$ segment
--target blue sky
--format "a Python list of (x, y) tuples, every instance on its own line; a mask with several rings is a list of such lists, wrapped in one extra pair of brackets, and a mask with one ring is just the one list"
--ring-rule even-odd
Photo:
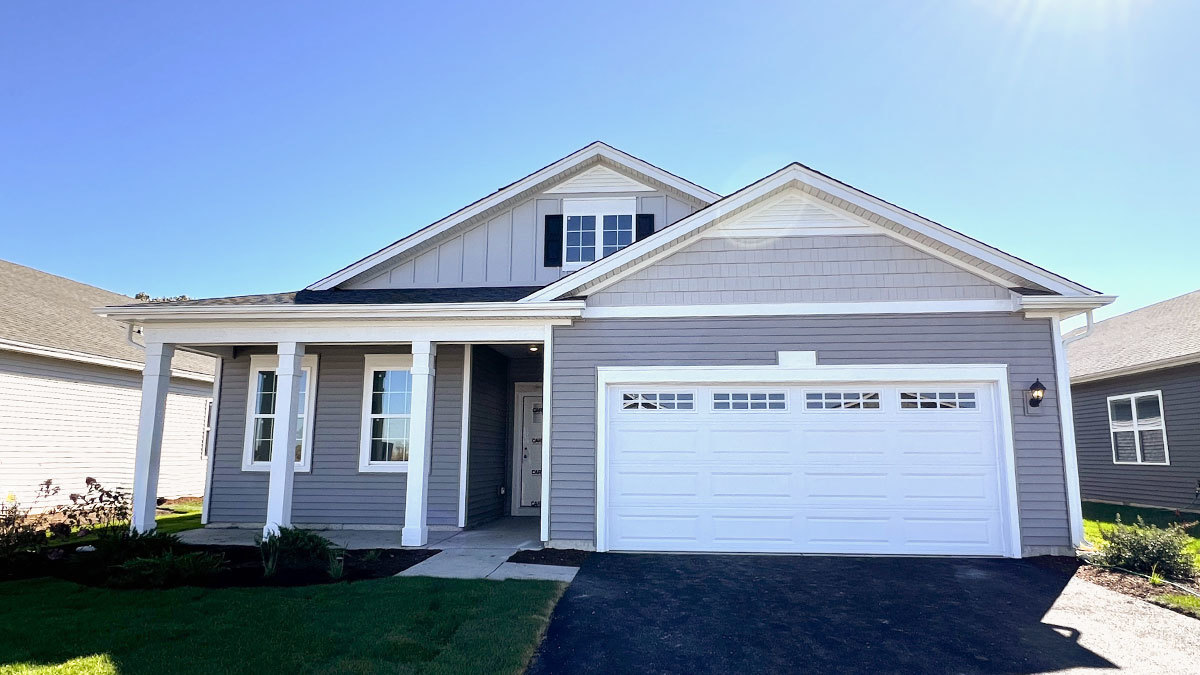
[(490, 3), (486, 4), (369, 2), (5, 3), (0, 7), (0, 257), (128, 294), (210, 296), (295, 290), (598, 138), (719, 192), (728, 193), (794, 160), (1105, 292), (1123, 296), (1112, 311), (1124, 311), (1200, 288), (1197, 186), (1200, 182), (1200, 55), (1195, 34), (1200, 3), (1168, 0), (908, 1), (899, 2), (781, 3)]

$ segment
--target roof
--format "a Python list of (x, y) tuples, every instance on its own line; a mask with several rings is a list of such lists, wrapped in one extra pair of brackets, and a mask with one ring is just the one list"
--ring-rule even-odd
[[(1089, 336), (1068, 344), (1067, 351), (1071, 379), (1098, 379), (1145, 371), (1191, 361), (1200, 362), (1200, 290), (1095, 323)], [(1067, 336), (1081, 333), (1082, 329)]]
[(323, 305), (356, 304), (398, 304), (512, 302), (521, 299), (542, 287), (539, 286), (515, 286), (511, 287), (462, 287), (386, 289), (362, 289), (315, 291), (305, 290), (294, 292), (226, 297), (155, 303), (141, 303), (121, 306), (144, 307), (238, 306)]
[[(126, 324), (97, 315), (92, 310), (100, 306), (132, 303), (133, 298), (0, 259), (0, 348), (31, 347), (45, 348), (41, 355), (70, 358), (69, 353), (138, 364), (144, 364), (144, 351), (128, 343)], [(215, 359), (181, 351), (173, 360), (173, 369), (210, 376), (214, 373)], [(27, 348), (20, 351), (34, 351)]]
[(720, 195), (600, 141), (596, 141), (514, 182), (411, 234), (310, 285), (308, 290), (327, 290), (368, 271), (434, 238), (463, 223), (490, 213), (500, 205), (527, 193), (558, 182), (570, 171), (590, 167), (596, 163), (606, 161), (627, 171), (633, 171), (691, 198), (702, 204), (707, 204), (719, 199)]

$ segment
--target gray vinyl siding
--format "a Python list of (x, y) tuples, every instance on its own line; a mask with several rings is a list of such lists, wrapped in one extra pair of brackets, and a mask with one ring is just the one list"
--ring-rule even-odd
[[(1084, 499), (1190, 509), (1200, 511), (1200, 503), (1195, 502), (1197, 483), (1200, 479), (1200, 364), (1074, 385), (1072, 389), (1081, 493)], [(1107, 406), (1108, 397), (1157, 390), (1161, 390), (1170, 466), (1114, 464)]]
[[(553, 330), (551, 540), (594, 540), (596, 485), (596, 367), (601, 366), (719, 365), (775, 365), (779, 350), (816, 351), (819, 364), (956, 363), (1001, 363), (1009, 366), (1020, 523), (1024, 547), (1067, 546), (1069, 539), (1061, 434), (1054, 380), (1055, 369), (1049, 320), (1027, 320), (1013, 313), (980, 314), (880, 315), (680, 319), (585, 320)], [(1024, 413), (1023, 398), (1029, 385), (1039, 377), (1049, 388), (1044, 404), (1034, 415)]]
[(886, 235), (868, 234), (766, 237), (709, 238), (698, 241), (588, 298), (588, 306), (671, 305), (739, 303), (831, 302), (982, 299), (1008, 299), (1011, 291)]
[(585, 193), (565, 195), (541, 194), (523, 201), (481, 222), (462, 226), (461, 231), (404, 255), (393, 263), (341, 286), (345, 288), (408, 288), (545, 285), (558, 280), (564, 273), (560, 267), (544, 268), (544, 219), (546, 215), (562, 213), (562, 199), (597, 197), (613, 198), (637, 196), (638, 213), (654, 213), (656, 230), (698, 210), (699, 204), (692, 204), (661, 192), (634, 193)]
[[(408, 346), (381, 346), (377, 347), (310, 347), (308, 351), (318, 355), (312, 470), (295, 474), (292, 517), (294, 523), (309, 525), (363, 525), (398, 528), (403, 525), (407, 474), (360, 473), (358, 469), (365, 353), (408, 353)], [(246, 417), (247, 393), (251, 350), (239, 350), (236, 358), (225, 359), (213, 461), (213, 476), (210, 500), (210, 523), (262, 523), (265, 518), (268, 473), (241, 470)], [(445, 345), (440, 348), (435, 363), (434, 436), (432, 451), (429, 525), (457, 524), (457, 475), (462, 435), (455, 430), (461, 417), (462, 347)]]
[(468, 468), (468, 483), (467, 526), (478, 526), (504, 515), (505, 496), (500, 494), (500, 488), (506, 485), (506, 458), (508, 454), (508, 395), (506, 388), (508, 362), (504, 357), (486, 346), (475, 346), (472, 361), (470, 449)]

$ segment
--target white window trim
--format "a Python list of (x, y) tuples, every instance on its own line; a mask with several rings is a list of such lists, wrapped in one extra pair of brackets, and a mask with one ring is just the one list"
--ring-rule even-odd
[[(790, 398), (786, 389), (772, 389), (737, 387), (713, 388), (709, 393), (708, 401), (711, 411), (716, 414), (745, 413), (787, 413), (790, 408)], [(744, 409), (732, 407), (733, 399), (729, 401), (731, 405), (730, 409), (716, 408), (716, 394), (742, 394), (763, 394), (768, 395), (768, 400), (764, 402), (770, 405), (769, 394), (783, 394), (783, 408), (749, 408), (750, 401), (746, 400), (748, 407)]]
[[(864, 388), (845, 388), (832, 387), (828, 388), (801, 389), (800, 411), (805, 414), (821, 414), (825, 413), (848, 414), (880, 414), (885, 412), (887, 408), (883, 391)], [(876, 394), (878, 398), (874, 399), (879, 405), (875, 408), (823, 408), (825, 402), (823, 395), (828, 393), (839, 393)], [(808, 394), (822, 394), (822, 408), (808, 408)]]
[[(1108, 417), (1108, 432), (1112, 454), (1113, 463), (1117, 465), (1131, 465), (1170, 466), (1170, 459), (1167, 435), (1166, 414), (1162, 391), (1158, 390), (1148, 391), (1110, 396), (1106, 400), (1106, 405)], [(1135, 400), (1140, 397), (1156, 396), (1158, 400), (1161, 420), (1158, 425), (1145, 426), (1145, 430), (1161, 430), (1163, 435), (1164, 457), (1164, 462), (1150, 462), (1141, 460), (1143, 455), (1140, 435), (1139, 431), (1143, 429), (1138, 422)], [(1129, 399), (1132, 409), (1132, 428), (1120, 431), (1133, 431), (1135, 441), (1135, 451), (1139, 459), (1135, 461), (1118, 461), (1115, 441), (1113, 437), (1112, 401), (1122, 399)]]
[[(641, 387), (643, 388), (625, 389), (618, 391), (618, 412), (625, 414), (636, 414), (640, 415), (651, 414), (692, 414), (698, 412), (699, 404), (698, 392), (690, 389), (666, 389)], [(625, 408), (623, 398), (627, 394), (643, 395), (652, 394), (658, 395), (665, 394), (684, 394), (691, 395), (692, 405), (691, 409), (669, 408)]]
[[(603, 216), (631, 215), (634, 242), (636, 239), (637, 197), (628, 198), (598, 198), (564, 199), (562, 203), (563, 226), (562, 267), (563, 271), (575, 271), (603, 258)], [(567, 262), (567, 219), (576, 216), (595, 216), (595, 232), (594, 259), (590, 261)]]
[[(242, 470), (249, 472), (270, 472), (270, 462), (255, 462), (253, 456), (255, 406), (257, 395), (257, 377), (259, 372), (265, 370), (278, 370), (278, 356), (274, 354), (257, 354), (251, 356), (247, 395)], [(301, 461), (295, 463), (294, 472), (311, 472), (316, 393), (317, 389), (318, 355), (307, 354), (302, 357), (301, 367), (307, 374), (304, 438), (301, 454)]]
[[(360, 438), (359, 473), (407, 473), (409, 462), (375, 461), (370, 460), (371, 446), (371, 407), (374, 370), (407, 370), (411, 372), (413, 365), (413, 358), (411, 354), (367, 354), (364, 360)], [(415, 412), (410, 409), (409, 420)], [(411, 446), (411, 426), (410, 428), (410, 448)]]

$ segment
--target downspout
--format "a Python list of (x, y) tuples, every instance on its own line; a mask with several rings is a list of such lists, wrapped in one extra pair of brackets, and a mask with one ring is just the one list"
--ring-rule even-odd
[(135, 324), (129, 323), (127, 327), (126, 339), (129, 344), (139, 349), (145, 350), (144, 344), (138, 343), (132, 338), (135, 333), (141, 334), (141, 330), (140, 327), (135, 327)]
[(1076, 341), (1087, 337), (1092, 333), (1094, 325), (1093, 322), (1093, 310), (1086, 310), (1086, 329), (1081, 333), (1074, 336), (1063, 338), (1062, 343), (1064, 347)]

